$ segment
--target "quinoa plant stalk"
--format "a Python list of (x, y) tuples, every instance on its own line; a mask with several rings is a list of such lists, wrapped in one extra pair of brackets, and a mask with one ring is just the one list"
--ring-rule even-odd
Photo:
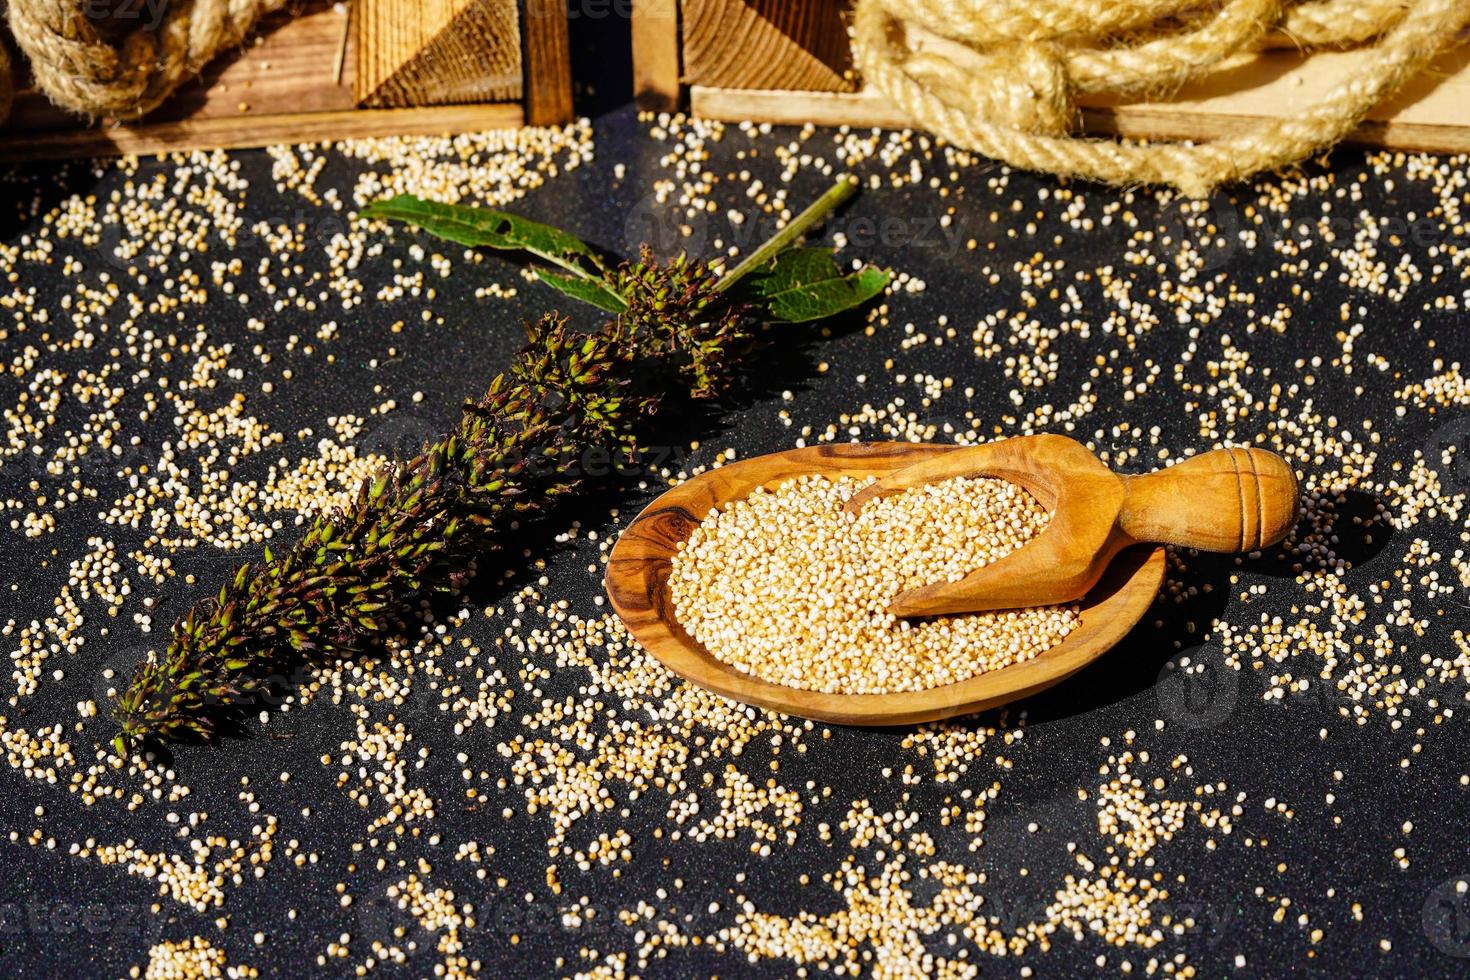
[[(528, 328), (530, 343), (478, 400), (467, 404), (457, 425), (406, 463), (391, 465), (362, 484), (352, 502), (338, 512), (316, 516), (298, 545), (278, 555), (267, 548), (260, 563), (242, 565), (232, 579), (176, 622), (166, 652), (142, 663), (116, 706), (118, 754), (139, 739), (211, 738), (225, 715), (248, 704), (278, 671), (297, 661), (357, 655), (400, 632), (423, 600), (460, 591), (512, 520), (541, 510), (583, 481), (580, 462), (589, 450), (636, 453), (638, 430), (669, 391), (698, 399), (715, 396), (731, 381), (739, 352), (767, 313), (757, 292), (745, 301), (725, 289), (756, 266), (748, 264), (723, 280), (704, 264), (681, 257), (659, 265), (645, 246), (641, 258), (605, 275), (601, 284), (625, 301), (626, 309), (592, 333), (573, 332), (562, 318), (550, 314)], [(783, 248), (851, 193), (847, 188), (800, 216), (797, 231), (783, 236)]]
[(715, 286), (716, 290), (722, 292), (733, 287), (751, 272), (765, 265), (791, 246), (813, 225), (823, 220), (828, 214), (857, 193), (858, 183), (848, 180), (840, 180), (795, 219), (760, 246), (720, 280)]

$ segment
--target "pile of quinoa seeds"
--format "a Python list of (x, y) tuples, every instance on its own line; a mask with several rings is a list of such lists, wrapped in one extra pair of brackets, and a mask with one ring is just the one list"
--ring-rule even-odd
[(1013, 484), (991, 479), (951, 479), (869, 502), (856, 516), (845, 511), (846, 500), (870, 481), (809, 476), (792, 480), (711, 511), (674, 556), (669, 584), (676, 616), (692, 637), (716, 658), (774, 684), (826, 693), (871, 694), (926, 690), (1031, 659), (1062, 640), (1077, 623), (1076, 607), (1053, 607), (907, 620), (886, 611), (901, 591), (937, 582), (952, 582), (1016, 549), (1046, 525), (1048, 514), (1031, 496)]
[[(735, 126), (622, 113), (565, 128), (0, 170), (0, 634), (12, 673), (0, 698), (0, 823), (8, 886), (0, 896), (0, 973), (90, 976), (922, 977), (1464, 975), (1470, 872), (1463, 836), (1470, 786), (1464, 726), (1470, 689), (1470, 465), (1464, 310), (1470, 302), (1467, 159), (1341, 150), (1322, 163), (1195, 202), (1024, 176), (910, 133)], [(1068, 433), (1121, 473), (1142, 472), (1216, 446), (1254, 444), (1282, 453), (1302, 475), (1304, 516), (1284, 547), (1242, 557), (1171, 552), (1165, 590), (1130, 638), (1073, 680), (1007, 710), (906, 729), (846, 729), (760, 711), (685, 685), (634, 645), (603, 601), (605, 558), (621, 526), (668, 485), (732, 460), (802, 445), (889, 439), (964, 444), (1040, 431)], [(478, 584), (374, 655), (295, 670), (221, 742), (115, 756), (110, 700), (180, 613), (262, 552), (295, 542), (305, 517), (339, 504), (365, 473), (445, 428), (523, 341), (521, 321), (568, 302), (498, 257), (352, 217), (367, 200), (402, 191), (513, 209), (627, 255), (640, 237), (710, 255), (745, 254), (843, 171), (857, 174), (865, 190), (825, 231), (841, 258), (893, 266), (895, 288), (863, 316), (776, 332), (729, 411), (656, 415), (641, 480), (595, 488), (482, 563)]]

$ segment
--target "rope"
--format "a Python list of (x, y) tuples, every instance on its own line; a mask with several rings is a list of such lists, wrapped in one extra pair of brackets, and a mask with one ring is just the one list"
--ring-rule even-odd
[[(1204, 196), (1212, 187), (1299, 160), (1349, 134), (1370, 110), (1412, 78), (1470, 23), (1469, 0), (927, 0), (858, 0), (853, 26), (858, 63), (866, 78), (918, 122), (951, 142), (1021, 167), (1121, 184), (1172, 184), (1191, 196)], [(99, 0), (9, 0), (10, 30), (29, 62), (36, 86), (58, 105), (86, 115), (131, 120), (151, 110), (219, 53), (240, 43), (263, 15), (283, 7), (287, 0), (174, 0), (157, 7), (139, 0), (106, 0), (111, 17), (89, 18)], [(1155, 97), (1206, 74), (1237, 54), (1260, 47), (1290, 44), (1311, 49), (1353, 46), (1372, 41), (1372, 59), (1323, 100), (1288, 118), (1263, 124), (1251, 132), (1197, 145), (1162, 143), (1141, 146), (1068, 136), (1079, 115), (1076, 101), (1080, 96)], [(0, 121), (8, 114), (12, 91), (8, 54), (0, 45)], [(128, 27), (157, 9), (159, 22)]]
[[(1388, 98), (1445, 48), (1470, 21), (1470, 0), (1312, 0), (1231, 0), (1215, 5), (1183, 0), (858, 0), (853, 22), (856, 57), (865, 78), (921, 125), (952, 143), (1020, 167), (1121, 185), (1160, 184), (1175, 186), (1191, 197), (1205, 196), (1215, 186), (1297, 161), (1348, 136), (1372, 108)], [(1244, 133), (1201, 144), (1161, 143), (1138, 145), (1068, 136), (1079, 115), (1076, 98), (1089, 95), (1155, 97), (1205, 74), (1233, 56), (1267, 45), (1295, 44), (1309, 48), (1343, 47), (1374, 41), (1368, 62), (1321, 101)]]
[(1386, 25), (1396, 21), (1404, 12), (1406, 0), (1318, 0), (1290, 8), (1281, 27), (1281, 32), (1303, 48), (1343, 47), (1363, 43), (1382, 33)]
[[(111, 16), (94, 20), (86, 15), (97, 7), (97, 0), (9, 0), (9, 25), (16, 42), (29, 61), (36, 87), (59, 106), (90, 116), (130, 119), (143, 115), (163, 101), (179, 84), (193, 77), (216, 55), (239, 44), (262, 16), (284, 6), (287, 0), (172, 0), (161, 5), (133, 0), (111, 0)], [(156, 23), (144, 23), (156, 10), (161, 11)]]

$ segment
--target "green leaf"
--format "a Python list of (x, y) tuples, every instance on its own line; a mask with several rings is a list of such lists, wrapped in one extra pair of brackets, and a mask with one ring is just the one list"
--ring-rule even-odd
[(557, 228), (508, 213), (471, 206), (443, 204), (409, 195), (399, 195), (394, 198), (373, 202), (359, 213), (359, 217), (395, 220), (418, 226), (438, 237), (467, 246), (525, 251), (551, 262), (581, 278), (591, 278), (603, 271), (604, 263), (594, 249), (583, 241)]
[(749, 273), (737, 287), (743, 299), (765, 306), (769, 320), (780, 322), (804, 322), (825, 318), (861, 305), (881, 293), (892, 277), (887, 270), (871, 267), (846, 275), (836, 265), (829, 250), (821, 248), (803, 248), (784, 251), (769, 265)]
[(548, 285), (573, 298), (590, 304), (604, 311), (614, 314), (624, 313), (628, 307), (627, 302), (604, 283), (594, 279), (576, 278), (542, 270), (537, 270), (538, 278)]

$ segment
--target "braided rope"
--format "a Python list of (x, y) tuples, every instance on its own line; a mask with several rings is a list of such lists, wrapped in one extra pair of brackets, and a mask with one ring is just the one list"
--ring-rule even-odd
[[(1161, 0), (907, 0), (890, 8), (894, 15), (918, 24), (946, 26), (940, 32), (954, 39), (978, 43), (1100, 37), (1148, 27), (1160, 20)], [(1210, 0), (1176, 0), (1168, 5), (1173, 13), (1184, 13), (1207, 4)]]
[[(125, 119), (137, 118), (157, 106), (181, 83), (193, 77), (217, 54), (240, 43), (263, 15), (284, 7), (286, 0), (172, 0), (162, 7), (158, 24), (140, 23), (153, 7), (138, 2), (118, 4), (112, 18), (95, 21), (87, 16), (89, 5), (78, 0), (9, 0), (10, 31), (29, 62), (36, 86), (58, 105), (85, 115)], [(130, 18), (140, 22), (116, 38), (107, 30), (128, 27)]]
[(1068, 75), (1076, 92), (1109, 92), (1121, 95), (1160, 91), (1176, 87), (1217, 65), (1226, 58), (1255, 44), (1281, 15), (1281, 0), (1231, 0), (1197, 28), (1181, 34), (1168, 34), (1136, 45), (1104, 48), (1082, 48), (1068, 59)]
[[(1281, 0), (1233, 0), (1210, 11), (1189, 0), (1129, 0), (1109, 23), (1129, 23), (1139, 44), (1127, 45), (1097, 33), (1078, 35), (1080, 12), (1101, 0), (1039, 0), (1021, 10), (1022, 0), (992, 5), (981, 0), (953, 4), (932, 0), (859, 0), (852, 23), (857, 61), (866, 79), (923, 127), (953, 143), (1022, 168), (1075, 176), (1118, 185), (1165, 184), (1200, 197), (1216, 186), (1299, 160), (1346, 137), (1370, 111), (1414, 76), (1470, 23), (1470, 0), (1318, 0), (1283, 10)], [(1268, 31), (1277, 29), (1299, 42), (1338, 46), (1376, 37), (1372, 59), (1333, 93), (1287, 118), (1262, 124), (1249, 132), (1197, 145), (1166, 143), (1139, 145), (1066, 136), (1077, 117), (1075, 97), (1081, 94), (1153, 94), (1200, 75), (1230, 56), (1259, 45)], [(1145, 31), (1137, 29), (1147, 11), (1167, 25)]]
[(1317, 0), (1291, 7), (1279, 28), (1295, 43), (1307, 48), (1319, 48), (1359, 44), (1372, 39), (1402, 18), (1411, 0)]

